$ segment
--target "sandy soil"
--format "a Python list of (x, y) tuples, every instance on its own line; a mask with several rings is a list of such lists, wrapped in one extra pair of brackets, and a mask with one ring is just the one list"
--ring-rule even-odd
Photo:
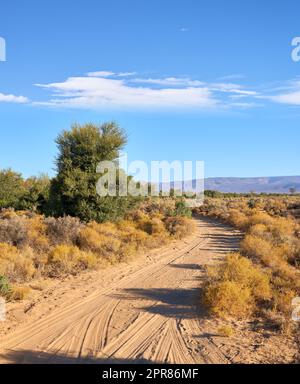
[[(0, 330), (0, 363), (75, 363), (128, 362), (139, 363), (156, 362), (181, 363), (265, 363), (294, 361), (297, 351), (297, 346), (294, 342), (260, 326), (259, 321), (240, 322), (232, 320), (224, 321), (211, 318), (200, 304), (201, 282), (205, 272), (205, 266), (221, 259), (225, 254), (238, 248), (240, 237), (238, 232), (229, 227), (209, 219), (196, 219), (196, 232), (185, 239), (140, 256), (128, 264), (117, 265), (101, 271), (86, 273), (57, 282), (53, 282), (45, 289), (26, 302), (17, 304), (8, 304), (8, 312), (7, 321), (2, 324)], [(219, 336), (218, 329), (225, 324), (234, 328), (236, 334), (230, 338)]]

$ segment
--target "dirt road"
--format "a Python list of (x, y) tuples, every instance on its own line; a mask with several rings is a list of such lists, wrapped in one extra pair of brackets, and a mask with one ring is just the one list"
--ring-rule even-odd
[(37, 363), (110, 362), (157, 362), (180, 363), (226, 363), (230, 360), (211, 340), (208, 330), (203, 327), (203, 319), (207, 315), (200, 304), (200, 287), (205, 265), (212, 263), (223, 257), (225, 252), (238, 248), (239, 234), (228, 227), (208, 219), (196, 219), (196, 232), (182, 241), (178, 241), (146, 255), (142, 255), (131, 263), (119, 265), (62, 282), (45, 295), (34, 302), (27, 308), (20, 324), (5, 335), (0, 342), (0, 362)]

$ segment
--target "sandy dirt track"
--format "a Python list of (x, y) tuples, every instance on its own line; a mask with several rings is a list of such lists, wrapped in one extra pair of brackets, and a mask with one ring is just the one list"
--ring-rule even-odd
[(196, 232), (187, 238), (141, 256), (130, 263), (119, 265), (62, 282), (48, 294), (31, 304), (19, 325), (0, 338), (0, 362), (34, 363), (127, 362), (143, 363), (152, 362), (183, 363), (229, 363), (232, 359), (228, 353), (213, 342), (205, 320), (207, 314), (200, 304), (200, 288), (205, 265), (216, 262), (227, 252), (238, 248), (239, 234), (231, 228), (209, 219), (196, 219)]

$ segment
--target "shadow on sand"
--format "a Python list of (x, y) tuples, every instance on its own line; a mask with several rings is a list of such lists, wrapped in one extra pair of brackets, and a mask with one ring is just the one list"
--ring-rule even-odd
[(154, 364), (150, 361), (145, 359), (137, 359), (133, 360), (129, 359), (119, 359), (105, 358), (87, 357), (88, 358), (73, 357), (66, 354), (62, 354), (54, 352), (48, 352), (25, 350), (21, 350), (15, 351), (10, 349), (7, 353), (0, 355), (0, 359), (7, 364), (99, 364)]
[(205, 316), (205, 311), (198, 305), (197, 305), (200, 299), (201, 292), (201, 288), (187, 289), (175, 289), (153, 288), (148, 289), (136, 288), (125, 289), (119, 294), (114, 295), (113, 297), (119, 300), (128, 300), (132, 301), (136, 300), (141, 301), (151, 301), (150, 305), (138, 309), (153, 314), (158, 314), (166, 318), (185, 319), (192, 319)]

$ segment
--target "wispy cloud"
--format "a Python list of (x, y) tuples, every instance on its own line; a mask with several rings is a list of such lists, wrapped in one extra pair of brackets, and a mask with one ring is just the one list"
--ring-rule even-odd
[(247, 109), (256, 107), (260, 107), (263, 105), (258, 103), (252, 102), (233, 102), (231, 105), (231, 107), (237, 107), (243, 109)]
[(26, 97), (22, 96), (18, 96), (11, 94), (6, 94), (0, 93), (0, 103), (2, 102), (11, 103), (15, 103), (22, 104), (30, 102), (28, 101), (30, 100)]
[(136, 72), (123, 72), (117, 73), (109, 71), (97, 71), (93, 72), (89, 72), (88, 71), (87, 76), (92, 77), (125, 77), (132, 76), (136, 74)]
[(269, 102), (300, 106), (300, 78), (284, 82), (277, 82), (267, 86), (247, 87), (237, 82), (232, 82), (233, 77), (237, 78), (240, 75), (232, 75), (224, 76), (222, 81), (209, 82), (185, 76), (177, 77), (173, 76), (163, 77), (143, 77), (134, 72), (116, 72), (100, 70), (100, 71), (89, 72), (82, 76), (70, 77), (60, 82), (54, 82), (46, 84), (34, 84), (49, 92), (47, 101), (30, 101), (26, 96), (0, 93), (0, 102), (38, 105), (42, 105), (65, 108), (77, 108), (98, 110), (110, 108), (115, 109), (165, 109), (186, 110), (190, 108), (201, 111), (223, 109), (240, 109), (262, 107)]
[(180, 30), (182, 32), (188, 32), (189, 30), (189, 28), (183, 27), (181, 27)]
[(43, 88), (52, 90), (54, 96), (48, 101), (41, 104), (56, 106), (81, 108), (100, 109), (105, 107), (118, 108), (189, 108), (210, 108), (216, 106), (218, 101), (207, 87), (200, 87), (162, 88), (156, 89), (145, 86), (133, 86), (124, 79), (119, 79), (103, 77), (88, 77), (71, 77), (60, 83), (40, 84), (35, 84)]
[(268, 92), (270, 94), (263, 95), (262, 98), (268, 99), (274, 102), (283, 104), (296, 105), (296, 106), (300, 105), (300, 81), (299, 79), (295, 79), (286, 83), (286, 84), (278, 87)]
[(136, 76), (136, 72), (121, 72), (117, 73), (109, 71), (99, 71), (95, 72), (88, 72), (85, 76), (75, 77), (69, 77), (65, 81), (46, 84), (35, 84), (38, 86), (51, 91), (51, 96), (49, 100), (45, 102), (39, 102), (36, 104), (65, 107), (92, 109), (113, 108), (153, 108), (157, 109), (166, 108), (184, 109), (191, 108), (202, 110), (206, 110), (216, 108), (235, 108), (256, 105), (247, 99), (242, 102), (233, 101), (234, 98), (250, 98), (259, 94), (255, 91), (247, 89), (241, 85), (229, 82), (224, 82), (211, 83), (187, 77), (172, 77), (144, 78)]
[(167, 86), (176, 86), (195, 87), (199, 87), (204, 85), (206, 83), (196, 80), (192, 80), (188, 78), (168, 77), (166, 78), (136, 78), (131, 80), (131, 82), (135, 83), (148, 84), (153, 84)]
[(235, 93), (236, 94), (240, 97), (241, 95), (242, 97), (249, 96), (254, 96), (258, 95), (258, 92), (256, 91), (244, 89), (241, 85), (232, 83), (212, 83), (210, 86), (211, 89), (215, 91), (224, 92), (234, 94), (230, 96), (233, 97)]

